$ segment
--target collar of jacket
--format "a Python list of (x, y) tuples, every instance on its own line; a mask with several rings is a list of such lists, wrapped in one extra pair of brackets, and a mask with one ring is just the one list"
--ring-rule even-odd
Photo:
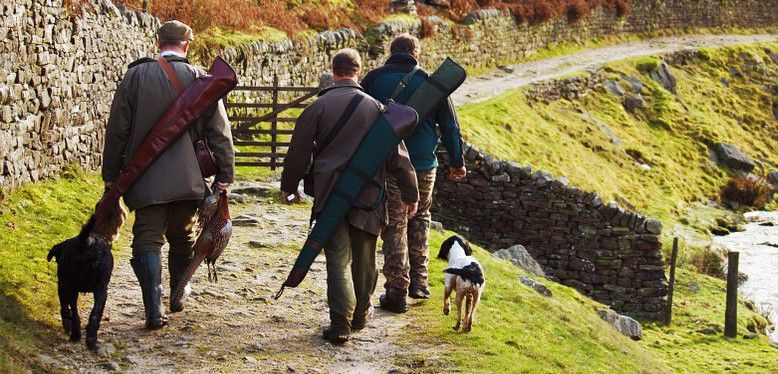
[(190, 64), (190, 63), (187, 58), (178, 56), (176, 55), (167, 55), (162, 57), (166, 58), (168, 61), (173, 62), (184, 62), (188, 64)]
[[(151, 62), (156, 62), (157, 60), (153, 58), (148, 57), (144, 57), (142, 58), (137, 60), (129, 64), (128, 68), (132, 68), (138, 65)], [(191, 63), (185, 58), (177, 56), (165, 56), (166, 59), (171, 62), (183, 62), (191, 65)]]
[(418, 63), (417, 59), (410, 54), (406, 53), (394, 53), (386, 60), (385, 65), (393, 64), (408, 65), (416, 66)]
[(318, 93), (318, 97), (334, 89), (341, 88), (353, 88), (358, 90), (363, 91), (363, 89), (360, 84), (353, 80), (349, 79), (343, 79), (333, 83), (332, 85), (322, 90)]

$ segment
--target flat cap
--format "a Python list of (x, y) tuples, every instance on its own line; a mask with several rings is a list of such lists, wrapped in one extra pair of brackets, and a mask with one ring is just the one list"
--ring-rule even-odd
[(171, 41), (192, 41), (194, 38), (192, 29), (187, 25), (179, 21), (175, 20), (171, 20), (166, 22), (162, 24), (158, 31), (158, 37), (161, 39)]

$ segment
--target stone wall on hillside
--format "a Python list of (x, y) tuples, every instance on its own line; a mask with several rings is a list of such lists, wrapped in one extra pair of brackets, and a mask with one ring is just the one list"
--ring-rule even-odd
[(74, 21), (66, 14), (60, 1), (44, 0), (4, 0), (0, 6), (0, 125), (0, 188), (11, 188), (55, 174), (67, 163), (76, 163), (90, 169), (98, 168), (101, 161), (102, 135), (116, 85), (125, 72), (128, 64), (139, 57), (153, 54), (153, 38), (159, 20), (146, 14), (121, 11), (109, 2), (96, 2), (94, 12), (86, 13), (81, 20)]
[[(137, 58), (154, 54), (154, 33), (160, 22), (149, 15), (116, 8), (109, 0), (92, 0), (95, 8), (76, 21), (67, 16), (60, 0), (4, 0), (0, 6), (0, 133), (0, 190), (14, 187), (49, 176), (71, 161), (93, 170), (99, 166), (103, 129), (109, 110), (112, 94), (128, 63)], [(430, 69), (449, 55), (468, 67), (479, 68), (510, 62), (529, 55), (550, 43), (581, 40), (622, 32), (639, 32), (700, 26), (704, 27), (731, 26), (753, 27), (778, 25), (778, 0), (680, 0), (674, 1), (648, 0), (631, 0), (632, 11), (621, 19), (610, 11), (597, 10), (581, 22), (569, 24), (564, 18), (537, 25), (517, 24), (509, 14), (494, 10), (485, 10), (470, 14), (462, 24), (452, 24), (430, 16), (424, 28), (421, 21), (409, 22), (394, 21), (380, 24), (363, 33), (352, 30), (327, 31), (300, 41), (255, 42), (228, 48), (221, 52), (236, 68), (243, 85), (269, 84), (276, 73), (282, 85), (315, 85), (320, 74), (327, 69), (331, 55), (340, 48), (352, 47), (362, 51), (368, 69), (379, 65), (386, 59), (390, 37), (402, 32), (431, 35), (423, 39), (423, 65)]]
[[(567, 185), (566, 179), (555, 179), (546, 173), (516, 163), (497, 160), (472, 146), (466, 144), (465, 152), (469, 175), (462, 183), (447, 179), (447, 170), (442, 166), (438, 171), (438, 180), (434, 198), (433, 218), (442, 222), (445, 227), (463, 234), (469, 239), (493, 251), (519, 244), (523, 245), (541, 265), (548, 276), (566, 285), (571, 286), (620, 312), (634, 317), (658, 320), (663, 317), (668, 289), (661, 252), (661, 222), (619, 207), (615, 202), (604, 203), (595, 192), (587, 192)], [(445, 151), (441, 150), (442, 165), (447, 165)]]
[(734, 1), (712, 0), (630, 0), (632, 11), (620, 19), (614, 12), (598, 9), (581, 21), (571, 24), (565, 19), (557, 19), (541, 24), (517, 24), (511, 15), (497, 10), (482, 10), (471, 14), (460, 24), (452, 24), (433, 16), (429, 18), (427, 31), (420, 21), (394, 21), (381, 24), (362, 33), (351, 30), (328, 31), (298, 42), (256, 42), (228, 48), (223, 52), (227, 60), (237, 65), (243, 84), (269, 84), (277, 73), (282, 84), (297, 85), (315, 85), (320, 73), (326, 71), (330, 56), (340, 48), (351, 47), (361, 51), (368, 69), (381, 65), (387, 56), (390, 38), (402, 32), (409, 32), (418, 36), (431, 35), (422, 39), (423, 48), (422, 65), (432, 69), (448, 55), (464, 65), (474, 68), (483, 68), (508, 63), (533, 54), (539, 49), (554, 43), (580, 41), (620, 33), (637, 33), (696, 27), (765, 27), (778, 26), (778, 0), (742, 0)]

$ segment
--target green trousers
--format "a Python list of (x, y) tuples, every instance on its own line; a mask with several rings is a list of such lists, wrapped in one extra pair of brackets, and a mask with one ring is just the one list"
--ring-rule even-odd
[(376, 252), (377, 236), (354, 227), (347, 223), (342, 223), (338, 228), (333, 238), (324, 249), (326, 258), (327, 278), (327, 296), (330, 313), (331, 325), (340, 332), (349, 333), (352, 320), (366, 319), (371, 304), (371, 299), (376, 287), (378, 273), (376, 262)]
[(197, 211), (200, 201), (180, 201), (168, 203), (151, 205), (135, 210), (135, 221), (133, 227), (133, 238), (132, 247), (133, 255), (149, 251), (160, 252), (166, 240), (170, 245), (170, 252), (191, 252), (196, 238), (195, 227), (197, 220)]

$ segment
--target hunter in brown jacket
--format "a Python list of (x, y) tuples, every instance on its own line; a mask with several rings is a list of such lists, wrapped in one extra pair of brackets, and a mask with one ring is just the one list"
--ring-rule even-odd
[[(308, 106), (298, 119), (284, 164), (281, 184), (282, 200), (299, 199), (298, 185), (303, 178), (314, 150), (326, 139), (354, 97), (363, 96), (354, 111), (334, 138), (318, 155), (314, 161), (314, 184), (315, 188), (313, 212), (314, 217), (320, 212), (330, 191), (373, 123), (380, 114), (382, 104), (364, 93), (357, 81), (361, 67), (361, 59), (354, 49), (344, 49), (335, 54), (332, 64), (334, 84), (320, 92), (319, 98)], [(324, 331), (324, 338), (335, 343), (346, 342), (351, 331), (364, 328), (372, 308), (370, 300), (375, 289), (378, 275), (375, 256), (377, 237), (388, 220), (383, 205), (373, 212), (353, 207), (345, 221), (340, 226), (331, 241), (324, 246), (327, 271), (327, 294), (330, 311), (331, 326)], [(416, 177), (405, 146), (402, 142), (396, 151), (374, 177), (378, 185), (384, 186), (387, 172), (396, 178), (409, 214), (415, 212), (418, 193)], [(380, 192), (375, 188), (369, 188), (359, 197), (366, 205), (375, 200)]]
[[(160, 303), (161, 291), (161, 268), (160, 251), (166, 239), (169, 243), (168, 265), (171, 291), (189, 262), (195, 238), (196, 211), (208, 188), (200, 170), (192, 139), (199, 132), (204, 134), (219, 166), (216, 178), (220, 188), (226, 189), (233, 180), (234, 156), (230, 129), (224, 106), (220, 101), (154, 161), (123, 197), (125, 202), (136, 215), (133, 232), (131, 263), (141, 286), (148, 328), (157, 328), (166, 324)], [(177, 97), (178, 93), (155, 58), (144, 58), (132, 63), (117, 89), (106, 128), (103, 156), (102, 176), (107, 188), (116, 180), (125, 164), (135, 153), (148, 132)], [(191, 84), (203, 71), (190, 65), (186, 58), (188, 46), (193, 37), (191, 28), (178, 21), (170, 21), (162, 25), (159, 31), (160, 56), (168, 61), (183, 86)]]

